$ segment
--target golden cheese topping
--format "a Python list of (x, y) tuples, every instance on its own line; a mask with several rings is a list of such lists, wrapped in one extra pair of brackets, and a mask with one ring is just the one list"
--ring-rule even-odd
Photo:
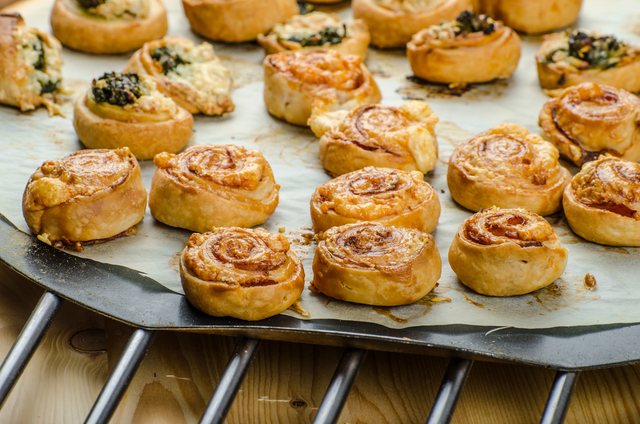
[(227, 284), (231, 286), (260, 286), (273, 285), (287, 280), (297, 272), (297, 259), (294, 253), (290, 251), (290, 244), (284, 236), (277, 234), (271, 234), (262, 229), (248, 229), (236, 227), (229, 228), (214, 228), (211, 232), (203, 234), (193, 234), (189, 239), (184, 258), (185, 266), (201, 279), (207, 281)]
[(126, 181), (129, 175), (136, 166), (135, 158), (127, 147), (115, 150), (83, 150), (58, 160), (45, 161), (32, 176), (29, 182), (25, 193), (26, 199), (26, 210), (35, 211), (56, 206), (78, 198), (92, 196), (104, 191), (110, 190)]
[(269, 34), (284, 39), (298, 39), (303, 40), (315, 35), (328, 28), (334, 28), (338, 31), (343, 31), (343, 23), (339, 17), (334, 14), (330, 14), (318, 11), (315, 11), (304, 15), (296, 15), (290, 18), (284, 23), (276, 24)]
[(417, 12), (424, 11), (432, 9), (445, 2), (447, 0), (373, 0), (374, 3), (383, 8), (395, 11), (408, 12)]
[(330, 255), (332, 259), (346, 266), (361, 269), (374, 269), (384, 272), (389, 272), (410, 266), (422, 251), (432, 240), (432, 236), (415, 229), (389, 227), (373, 223), (357, 223), (331, 228), (325, 232), (323, 241), (319, 244), (318, 248), (323, 250)]
[[(96, 3), (100, 3), (93, 7), (89, 7), (82, 9), (89, 14), (109, 20), (126, 19), (141, 19), (148, 16), (150, 9), (150, 0), (106, 0), (103, 2), (93, 0)], [(91, 1), (79, 1), (81, 6), (88, 3), (91, 4)]]
[(497, 245), (507, 243), (513, 243), (523, 248), (530, 247), (540, 247), (544, 245), (552, 248), (560, 244), (556, 232), (547, 221), (538, 215), (521, 208), (513, 209), (502, 209), (494, 207), (480, 211), (469, 218), (463, 223), (461, 234), (467, 241), (482, 245)]

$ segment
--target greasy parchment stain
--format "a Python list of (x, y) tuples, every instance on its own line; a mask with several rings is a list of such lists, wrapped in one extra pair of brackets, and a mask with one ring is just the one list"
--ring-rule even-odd
[(312, 226), (305, 226), (294, 230), (290, 231), (286, 237), (290, 244), (290, 249), (298, 256), (301, 261), (307, 258), (314, 241), (314, 234)]
[(378, 314), (385, 316), (393, 321), (400, 323), (408, 323), (413, 319), (420, 318), (429, 313), (433, 307), (452, 303), (452, 298), (444, 295), (452, 289), (448, 283), (438, 282), (432, 291), (428, 293), (425, 297), (412, 304), (403, 306), (389, 307), (375, 306), (371, 308)]
[(408, 76), (402, 87), (395, 91), (406, 100), (420, 100), (424, 101), (434, 98), (462, 98), (466, 100), (471, 100), (482, 101), (498, 99), (506, 96), (508, 91), (509, 83), (507, 80), (500, 80), (482, 84), (472, 84), (457, 86), (453, 87), (445, 84), (440, 84), (430, 83), (413, 76)]
[(600, 299), (599, 295), (585, 286), (583, 280), (577, 276), (573, 276), (566, 278), (561, 277), (549, 285), (530, 294), (533, 299), (526, 304), (533, 305), (537, 304), (543, 309), (539, 312), (542, 314), (568, 308), (572, 310), (577, 310), (579, 305), (591, 302)]

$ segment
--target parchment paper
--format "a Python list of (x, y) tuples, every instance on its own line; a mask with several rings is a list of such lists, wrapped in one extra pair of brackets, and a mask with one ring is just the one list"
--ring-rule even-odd
[[(412, 74), (403, 50), (381, 51), (370, 48), (367, 63), (381, 88), (384, 104), (397, 106), (409, 99), (426, 100), (441, 119), (437, 127), (440, 155), (438, 167), (425, 178), (437, 190), (443, 207), (438, 227), (434, 234), (443, 262), (443, 272), (437, 288), (418, 303), (404, 307), (382, 308), (346, 303), (304, 290), (300, 307), (309, 312), (308, 318), (290, 309), (285, 314), (301, 319), (329, 319), (371, 322), (394, 328), (450, 324), (459, 324), (532, 328), (640, 322), (640, 253), (635, 248), (611, 248), (588, 243), (572, 233), (561, 213), (547, 217), (570, 252), (566, 272), (553, 284), (532, 294), (508, 298), (494, 298), (477, 294), (461, 284), (447, 263), (448, 248), (457, 228), (471, 213), (456, 205), (446, 187), (446, 163), (454, 147), (474, 134), (504, 122), (514, 122), (538, 134), (537, 117), (542, 106), (547, 99), (538, 85), (533, 56), (541, 37), (524, 36), (522, 56), (518, 69), (512, 78), (455, 92), (444, 86), (421, 84), (406, 77)], [(266, 111), (262, 98), (262, 50), (256, 43), (235, 45), (214, 44), (216, 52), (231, 70), (236, 82), (232, 97), (236, 105), (236, 111), (224, 117), (195, 116), (195, 132), (190, 144), (231, 143), (261, 150), (274, 169), (276, 181), (281, 185), (279, 207), (262, 227), (273, 233), (283, 229), (303, 257), (308, 283), (312, 277), (311, 264), (314, 246), (299, 242), (310, 225), (309, 200), (315, 188), (330, 179), (319, 163), (317, 139), (309, 129), (292, 126), (271, 117)], [(30, 233), (21, 213), (22, 194), (29, 177), (43, 161), (62, 157), (83, 148), (72, 127), (72, 101), (89, 87), (90, 81), (107, 71), (121, 70), (129, 55), (95, 56), (63, 49), (65, 84), (75, 90), (63, 107), (66, 117), (49, 118), (44, 108), (27, 114), (10, 107), (0, 106), (0, 212), (19, 228)], [(189, 231), (171, 228), (155, 221), (148, 210), (135, 235), (88, 247), (81, 253), (67, 252), (89, 259), (129, 267), (149, 276), (172, 290), (182, 293), (178, 272), (178, 255), (190, 235)], [(636, 0), (586, 0), (577, 26), (612, 33), (640, 45), (640, 10)], [(28, 25), (50, 31), (49, 14), (53, 1), (27, 0), (11, 7), (22, 13)], [(199, 42), (205, 41), (191, 32), (178, 0), (165, 0), (169, 14), (169, 35), (182, 35)], [(155, 168), (150, 160), (140, 163), (147, 191)], [(321, 9), (337, 11), (343, 18), (351, 18), (347, 2)], [(583, 278), (587, 272), (595, 276), (598, 288), (591, 292), (584, 287)], [(565, 163), (574, 174), (577, 170)]]

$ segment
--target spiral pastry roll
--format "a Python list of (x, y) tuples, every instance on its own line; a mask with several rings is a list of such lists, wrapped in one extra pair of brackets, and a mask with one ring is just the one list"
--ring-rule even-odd
[(29, 227), (42, 242), (59, 247), (67, 246), (81, 251), (84, 244), (93, 244), (133, 233), (133, 226), (143, 218), (146, 209), (147, 195), (142, 179), (139, 164), (127, 147), (115, 150), (83, 150), (58, 160), (45, 161), (30, 178), (23, 196), (23, 214)]
[(197, 145), (189, 148), (179, 155), (164, 153), (159, 154), (153, 159), (157, 169), (153, 177), (150, 192), (149, 205), (152, 215), (158, 220), (168, 225), (187, 229), (198, 232), (210, 231), (214, 227), (250, 227), (261, 224), (275, 211), (279, 198), (279, 185), (275, 183), (272, 169), (259, 150), (249, 150), (233, 145)]
[(576, 21), (582, 4), (582, 0), (564, 0), (560, 1), (554, 0), (476, 0), (475, 10), (480, 13), (485, 13), (496, 19), (502, 20), (505, 24), (517, 31), (532, 34), (544, 33), (566, 27)]
[(424, 29), (415, 34), (407, 45), (407, 55), (412, 69), (415, 75), (425, 80), (441, 83), (478, 83), (507, 78), (515, 71), (520, 57), (521, 41), (517, 34), (510, 28), (505, 26), (499, 21), (495, 21), (487, 15), (476, 15), (471, 12), (465, 11), (454, 20)]
[(625, 90), (593, 83), (584, 83), (563, 90), (558, 97), (550, 100), (544, 106), (539, 117), (539, 123), (546, 134), (558, 148), (561, 154), (579, 166), (596, 158), (601, 154), (607, 153), (633, 161), (640, 161), (640, 99)]
[(209, 233), (192, 235), (181, 255), (180, 272), (183, 289), (188, 300), (194, 307), (207, 314), (215, 316), (227, 316), (252, 321), (264, 319), (284, 311), (298, 299), (304, 287), (304, 271), (301, 263), (284, 236), (268, 233), (262, 229), (232, 228), (215, 228)]
[(371, 30), (371, 44), (380, 48), (394, 48), (405, 47), (415, 33), (432, 25), (437, 25), (444, 21), (452, 20), (462, 12), (466, 10), (472, 10), (472, 0), (352, 0), (352, 7), (354, 18), (363, 19)]
[(587, 163), (566, 188), (564, 192), (563, 203), (566, 218), (573, 231), (580, 236), (588, 240), (599, 244), (621, 246), (640, 246), (640, 164), (605, 155), (592, 162)]
[(234, 43), (255, 40), (259, 34), (268, 32), (275, 24), (283, 22), (288, 18), (299, 13), (299, 8), (296, 0), (182, 0), (185, 13), (193, 31), (211, 40)]
[(312, 130), (320, 139), (319, 145), (321, 162), (327, 171), (335, 176), (340, 175), (369, 166), (384, 167), (412, 171), (419, 171), (425, 174), (435, 168), (438, 152), (435, 130), (438, 117), (425, 102), (411, 101), (397, 108), (375, 104), (370, 104), (357, 107), (349, 111), (338, 111), (332, 112), (319, 102), (314, 105), (313, 114), (309, 121)]
[(158, 90), (169, 96), (179, 105), (192, 114), (202, 113), (208, 115), (220, 115), (234, 110), (234, 105), (230, 97), (230, 93), (233, 83), (229, 70), (224, 66), (214, 52), (213, 46), (207, 42), (196, 46), (190, 39), (174, 36), (147, 43), (139, 50), (133, 54), (123, 72), (131, 72), (152, 77), (157, 84)]
[(463, 284), (481, 294), (493, 296), (508, 296), (525, 294), (547, 286), (562, 275), (567, 264), (568, 250), (562, 247), (555, 231), (548, 222), (541, 217), (523, 209), (501, 209), (493, 207), (481, 211), (467, 219), (459, 228), (450, 247), (448, 255), (449, 264)]
[(514, 124), (503, 124), (480, 134), (457, 147), (450, 159), (447, 174), (448, 187), (454, 200), (466, 208), (475, 211), (495, 206), (506, 208), (524, 208), (534, 213), (545, 216), (557, 212), (561, 207), (563, 190), (571, 179), (570, 173), (558, 163), (559, 152), (552, 144), (535, 135), (531, 134), (524, 128)]
[(53, 33), (64, 45), (73, 49), (88, 53), (101, 54), (112, 54), (128, 52), (139, 48), (146, 42), (164, 37), (167, 31), (168, 25), (166, 10), (161, 0), (56, 0), (52, 11), (50, 20)]
[(325, 232), (324, 238), (316, 248), (313, 264), (314, 277), (311, 289), (331, 297), (351, 302), (379, 306), (394, 306), (408, 304), (419, 300), (432, 290), (441, 274), (441, 261), (439, 252), (432, 236), (415, 229), (391, 227), (375, 223), (356, 223), (332, 228)]
[(344, 54), (353, 54), (365, 59), (370, 37), (366, 24), (361, 20), (354, 20), (346, 24), (335, 14), (330, 14), (318, 11), (314, 11), (307, 14), (293, 16), (284, 23), (275, 25), (273, 29), (266, 35), (258, 34), (258, 41), (264, 49), (267, 55), (290, 50), (332, 49)]
[(94, 81), (86, 94), (79, 97), (74, 106), (74, 126), (81, 141), (88, 148), (102, 148), (113, 149), (127, 146), (138, 160), (151, 159), (158, 153), (165, 152), (178, 153), (188, 142), (193, 130), (193, 119), (192, 115), (158, 90), (155, 81), (150, 77), (145, 75), (114, 73), (107, 73)]
[[(573, 86), (585, 82), (593, 82), (599, 84), (607, 85), (633, 92), (640, 92), (640, 48), (630, 45), (618, 40), (612, 35), (608, 35), (582, 29), (578, 29), (548, 35), (543, 37), (543, 41), (535, 56), (540, 84), (545, 89), (553, 90)], [(549, 94), (555, 94), (552, 90)]]
[(22, 112), (34, 109), (41, 105), (46, 105), (50, 115), (60, 113), (59, 108), (55, 103), (59, 91), (62, 78), (61, 71), (62, 61), (60, 44), (56, 38), (31, 27), (27, 27), (22, 17), (18, 13), (8, 14), (2, 13), (0, 17), (0, 103), (18, 107)]
[(360, 58), (354, 55), (342, 55), (334, 50), (323, 51), (319, 50), (296, 50), (269, 55), (264, 59), (264, 99), (267, 109), (271, 114), (292, 124), (306, 126), (312, 111), (312, 102), (319, 100), (330, 105), (331, 109), (347, 109), (368, 103), (377, 103), (381, 98), (379, 88)]
[(383, 225), (418, 229), (423, 232), (430, 233), (436, 229), (441, 209), (439, 199), (434, 189), (423, 180), (423, 175), (416, 171), (408, 172), (386, 168), (367, 167), (341, 176), (318, 187), (311, 198), (311, 216), (315, 233), (323, 232), (333, 227), (364, 221), (374, 221)]

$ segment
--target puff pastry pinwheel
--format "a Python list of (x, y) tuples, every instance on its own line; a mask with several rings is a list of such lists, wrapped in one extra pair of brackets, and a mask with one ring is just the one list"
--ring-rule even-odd
[[(581, 29), (545, 35), (543, 41), (535, 56), (540, 84), (544, 89), (553, 90), (567, 87), (577, 85), (583, 82), (592, 82), (624, 89), (631, 92), (640, 92), (640, 48), (626, 44), (612, 36)], [(552, 90), (549, 94), (554, 95)]]
[(495, 21), (487, 15), (478, 15), (465, 11), (454, 20), (424, 29), (415, 34), (407, 46), (407, 55), (414, 74), (422, 79), (439, 83), (478, 83), (491, 81), (500, 78), (508, 78), (515, 71), (520, 57), (521, 41), (517, 34), (510, 28), (505, 26), (499, 21)]
[(640, 167), (638, 163), (628, 161), (608, 155), (604, 155), (594, 161), (585, 164), (580, 172), (576, 174), (564, 192), (563, 205), (567, 221), (574, 232), (585, 239), (599, 244), (621, 246), (640, 246)]
[(627, 91), (609, 86), (592, 83), (582, 83), (562, 91), (558, 97), (548, 101), (540, 112), (539, 123), (543, 130), (565, 157), (580, 166), (604, 153), (608, 153), (629, 160), (636, 161), (640, 160), (640, 99)]
[(346, 24), (335, 14), (330, 14), (318, 11), (314, 11), (307, 14), (293, 16), (284, 23), (275, 25), (268, 34), (258, 34), (258, 41), (264, 49), (267, 55), (289, 50), (312, 49), (333, 49), (343, 54), (354, 54), (360, 56), (364, 61), (370, 39), (368, 28), (363, 20), (354, 20)]
[(183, 289), (189, 302), (200, 311), (213, 316), (226, 316), (253, 321), (270, 317), (284, 311), (298, 299), (304, 287), (304, 271), (300, 260), (292, 250), (286, 238), (281, 235), (268, 233), (262, 229), (216, 228), (205, 234), (192, 234), (181, 255), (180, 272)]
[(150, 192), (149, 206), (152, 214), (156, 219), (168, 225), (187, 229), (198, 232), (210, 231), (214, 227), (251, 227), (265, 222), (276, 209), (279, 198), (279, 185), (275, 183), (272, 169), (259, 150), (249, 150), (233, 145), (197, 145), (189, 148), (179, 155), (164, 153), (156, 155), (153, 162), (158, 168), (153, 176)]
[(404, 47), (411, 39), (413, 35), (422, 29), (430, 26), (439, 24), (443, 21), (452, 20), (463, 11), (472, 9), (472, 0), (352, 0), (352, 7), (354, 18), (364, 20), (371, 31), (371, 44), (380, 48), (393, 48)]
[(485, 13), (496, 19), (502, 20), (504, 24), (518, 31), (532, 34), (536, 34), (548, 32), (565, 27), (576, 21), (582, 4), (582, 0), (500, 0), (476, 0), (475, 8), (481, 13)]
[(493, 296), (509, 296), (526, 294), (546, 286), (562, 275), (567, 264), (568, 250), (562, 246), (555, 231), (548, 222), (541, 217), (523, 209), (501, 209), (493, 207), (481, 211), (467, 219), (459, 228), (450, 247), (448, 255), (449, 264), (463, 284), (481, 294)]
[(197, 46), (190, 40), (186, 38), (173, 36), (147, 43), (139, 50), (133, 54), (123, 71), (152, 76), (157, 84), (158, 89), (167, 95), (172, 97), (175, 102), (192, 114), (202, 113), (208, 115), (220, 115), (234, 110), (234, 105), (230, 97), (230, 93), (233, 83), (229, 70), (225, 67), (214, 53), (213, 45), (205, 42)]
[(343, 175), (318, 187), (311, 198), (311, 217), (315, 233), (323, 232), (332, 227), (363, 221), (374, 221), (383, 225), (418, 229), (423, 232), (430, 233), (436, 228), (441, 209), (439, 199), (434, 189), (423, 180), (423, 175), (416, 171), (409, 172), (386, 168), (365, 167), (366, 168)]
[(332, 228), (325, 232), (323, 240), (317, 246), (313, 262), (314, 278), (310, 289), (334, 298), (356, 303), (381, 306), (394, 306), (412, 303), (422, 298), (432, 290), (441, 274), (441, 259), (433, 237), (416, 229), (392, 227), (370, 222), (350, 224)]
[(299, 8), (296, 0), (182, 0), (185, 13), (193, 31), (211, 40), (235, 43), (255, 40), (259, 34), (268, 32), (275, 24), (283, 22), (290, 17), (299, 13)]
[(59, 108), (55, 103), (62, 79), (61, 70), (62, 63), (61, 46), (56, 38), (31, 27), (27, 27), (22, 17), (18, 14), (8, 14), (2, 13), (0, 17), (0, 103), (6, 104), (17, 107), (24, 111), (32, 110), (41, 105), (46, 105), (50, 115), (60, 113)]
[(128, 52), (139, 48), (146, 42), (164, 37), (168, 28), (167, 13), (161, 0), (56, 0), (50, 18), (53, 33), (65, 46), (84, 52), (98, 54), (111, 54)]
[(313, 101), (321, 101), (330, 105), (331, 109), (348, 109), (365, 103), (376, 103), (381, 100), (381, 95), (378, 87), (367, 68), (363, 65), (361, 58), (355, 55), (341, 55), (334, 50), (323, 51), (319, 50), (297, 50), (283, 52), (267, 56), (264, 60), (264, 101), (269, 112), (276, 117), (297, 125), (306, 126), (312, 111)]
[(128, 148), (113, 150), (83, 150), (58, 160), (45, 161), (30, 178), (23, 196), (23, 214), (29, 227), (41, 241), (56, 247), (69, 247), (81, 251), (83, 245), (99, 243), (135, 232), (134, 226), (143, 218), (147, 203), (147, 195), (142, 179), (139, 164)]
[(329, 110), (320, 102), (315, 104), (309, 123), (316, 136), (320, 137), (319, 149), (321, 162), (327, 171), (335, 176), (340, 175), (369, 166), (385, 167), (410, 171), (419, 171), (425, 174), (435, 168), (438, 152), (435, 128), (438, 118), (428, 105), (421, 101), (409, 101), (399, 108), (374, 104), (369, 104), (357, 107), (349, 111), (342, 110), (333, 112)]
[(74, 126), (81, 141), (87, 148), (110, 148), (129, 147), (138, 160), (151, 159), (158, 153), (165, 152), (177, 153), (186, 145), (192, 133), (193, 125), (193, 116), (184, 109), (176, 105), (174, 101), (160, 92), (152, 78), (144, 75), (115, 73), (107, 73), (94, 81), (86, 94), (79, 97), (74, 106)]
[(503, 124), (484, 132), (458, 146), (450, 158), (447, 176), (448, 187), (454, 200), (466, 208), (475, 211), (494, 206), (505, 208), (521, 207), (540, 215), (549, 215), (561, 209), (562, 195), (564, 189), (571, 179), (570, 172), (559, 164), (559, 152), (552, 144), (535, 135), (531, 134), (524, 128), (514, 124)]

